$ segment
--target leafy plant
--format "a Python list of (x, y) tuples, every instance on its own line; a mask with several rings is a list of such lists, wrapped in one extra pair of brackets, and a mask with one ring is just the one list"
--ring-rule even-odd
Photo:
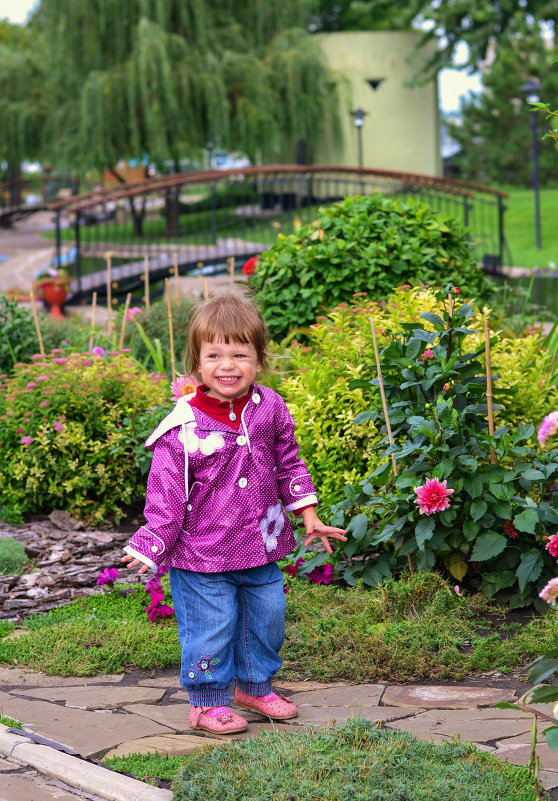
[(168, 385), (149, 375), (124, 353), (110, 352), (103, 355), (86, 353), (66, 355), (55, 352), (47, 357), (35, 359), (34, 363), (16, 365), (13, 376), (4, 382), (0, 399), (0, 417), (3, 423), (0, 445), (0, 516), (15, 521), (32, 512), (48, 512), (54, 509), (64, 509), (89, 522), (100, 521), (112, 513), (118, 518), (129, 505), (144, 496), (144, 476), (134, 460), (132, 444), (137, 445), (136, 421), (149, 409), (165, 402), (168, 397)]
[[(512, 608), (537, 602), (536, 582), (550, 576), (554, 565), (543, 544), (549, 528), (558, 525), (558, 500), (546, 499), (546, 486), (558, 477), (556, 452), (541, 453), (528, 444), (535, 432), (532, 423), (513, 429), (501, 424), (491, 436), (487, 425), (486, 378), (479, 356), (485, 346), (469, 347), (474, 331), (467, 326), (474, 316), (471, 304), (455, 304), (439, 314), (426, 312), (421, 315), (423, 322), (404, 323), (381, 352), (381, 366), (394, 443), (384, 451), (387, 460), (356, 487), (346, 487), (346, 499), (335, 508), (334, 524), (343, 524), (346, 515), (351, 518), (348, 527), (352, 536), (342, 552), (348, 558), (361, 555), (345, 568), (342, 575), (351, 584), (360, 578), (373, 585), (390, 575), (403, 557), (421, 570), (441, 569), (478, 591), (507, 600)], [(509, 396), (509, 389), (493, 390), (497, 398)], [(352, 386), (364, 387), (366, 381), (352, 381)]]
[(25, 565), (28, 560), (24, 547), (20, 542), (9, 537), (0, 537), (0, 575), (7, 575), (14, 574), (21, 571), (21, 568)]
[(343, 301), (349, 301), (354, 293), (364, 291), (373, 299), (385, 297), (397, 286), (407, 282), (439, 285), (442, 275), (445, 282), (458, 283), (466, 294), (477, 299), (490, 298), (494, 287), (478, 267), (471, 255), (467, 231), (459, 223), (434, 212), (425, 205), (409, 201), (393, 200), (377, 194), (372, 196), (354, 196), (330, 207), (319, 209), (319, 218), (313, 223), (286, 237), (280, 234), (275, 245), (259, 257), (257, 270), (252, 279), (252, 285), (259, 297), (272, 337), (279, 340), (287, 336), (291, 329), (313, 323), (323, 307), (332, 307)]
[(11, 301), (6, 296), (0, 295), (0, 373), (10, 374), (15, 364), (29, 359), (31, 355), (38, 352), (39, 346), (31, 313), (15, 301)]
[[(167, 305), (163, 300), (151, 304), (149, 310), (142, 309), (141, 313), (135, 314), (127, 325), (126, 342), (131, 349), (133, 357), (146, 366), (158, 373), (170, 374), (170, 341)], [(195, 305), (193, 300), (182, 296), (177, 297), (171, 296), (171, 309), (173, 325), (173, 335), (175, 350), (175, 361), (179, 369), (183, 359), (184, 348), (188, 338), (189, 324)]]

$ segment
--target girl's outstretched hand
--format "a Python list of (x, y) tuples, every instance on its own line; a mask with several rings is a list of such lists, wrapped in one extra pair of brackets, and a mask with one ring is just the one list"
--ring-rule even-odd
[(138, 574), (142, 574), (150, 570), (150, 567), (139, 560), (130, 555), (126, 555), (121, 558), (121, 562), (130, 562), (125, 566), (129, 569), (133, 569), (139, 565), (141, 565), (140, 569), (138, 570)]
[(325, 547), (328, 553), (332, 553), (332, 549), (328, 539), (328, 537), (343, 541), (347, 541), (347, 537), (343, 536), (347, 530), (325, 525), (316, 514), (314, 507), (308, 507), (301, 512), (306, 529), (307, 538), (304, 542), (305, 547), (314, 539), (319, 538)]

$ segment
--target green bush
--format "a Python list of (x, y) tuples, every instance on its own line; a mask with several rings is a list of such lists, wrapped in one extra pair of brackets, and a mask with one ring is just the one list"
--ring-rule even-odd
[(373, 299), (385, 297), (399, 284), (421, 282), (435, 286), (449, 282), (457, 284), (470, 296), (478, 299), (490, 297), (493, 287), (471, 256), (467, 232), (458, 222), (433, 211), (425, 205), (409, 201), (393, 200), (377, 195), (364, 197), (356, 196), (346, 198), (343, 202), (319, 210), (319, 218), (313, 223), (286, 237), (280, 234), (275, 245), (259, 257), (257, 270), (251, 284), (258, 294), (272, 337), (277, 340), (285, 338), (291, 329), (313, 323), (321, 309), (349, 300), (355, 292), (366, 291)]
[[(401, 287), (395, 290), (382, 305), (372, 301), (363, 293), (336, 307), (307, 330), (308, 337), (306, 347), (294, 342), (286, 351), (287, 358), (283, 359), (290, 372), (275, 388), (283, 395), (295, 420), (297, 439), (316, 484), (321, 502), (326, 506), (341, 497), (345, 483), (356, 484), (384, 461), (383, 450), (378, 446), (383, 419), (378, 388), (369, 384), (351, 391), (348, 382), (355, 379), (370, 381), (377, 376), (369, 317), (374, 316), (379, 349), (390, 342), (391, 332), (420, 319), (419, 315), (424, 312), (440, 313), (443, 307), (431, 290)], [(495, 393), (507, 387), (510, 391), (498, 396), (498, 402), (503, 408), (495, 413), (496, 422), (516, 428), (533, 420), (538, 421), (558, 406), (558, 392), (553, 378), (552, 355), (543, 346), (541, 336), (535, 333), (508, 339), (500, 333), (492, 333), (492, 357)], [(484, 365), (483, 316), (490, 313), (489, 309), (478, 310), (468, 325), (475, 332), (469, 336), (472, 350), (480, 350), (479, 361)]]
[[(555, 562), (545, 548), (545, 540), (558, 526), (558, 504), (547, 491), (558, 478), (557, 451), (545, 453), (528, 445), (536, 430), (531, 423), (517, 427), (500, 424), (490, 436), (487, 417), (486, 378), (479, 356), (485, 344), (474, 346), (474, 313), (470, 304), (453, 304), (439, 314), (424, 312), (419, 320), (401, 326), (381, 353), (381, 368), (394, 444), (383, 451), (383, 463), (356, 487), (347, 486), (345, 499), (336, 509), (335, 524), (343, 524), (346, 513), (351, 518), (348, 527), (351, 537), (341, 550), (346, 558), (360, 557), (342, 571), (349, 584), (360, 578), (372, 585), (387, 577), (403, 556), (423, 570), (444, 569), (466, 586), (509, 603), (511, 608), (538, 603), (538, 587), (555, 574)], [(444, 483), (436, 494), (439, 503), (417, 507), (421, 496), (416, 491), (430, 480)], [(496, 399), (510, 397), (507, 387), (494, 390)], [(442, 505), (441, 490), (447, 491), (448, 496)], [(357, 381), (353, 385), (366, 387), (367, 381)]]
[[(170, 340), (167, 305), (163, 300), (151, 304), (149, 311), (143, 309), (128, 322), (126, 330), (126, 343), (131, 349), (133, 357), (146, 366), (150, 365), (150, 353), (143, 338), (135, 325), (135, 320), (139, 323), (152, 344), (158, 339), (160, 341), (163, 354), (170, 354)], [(181, 373), (183, 363), (184, 351), (188, 336), (189, 324), (196, 302), (190, 298), (180, 296), (171, 298), (171, 308), (173, 327), (173, 334), (176, 368)]]
[(15, 521), (32, 512), (48, 512), (54, 509), (63, 509), (89, 522), (98, 522), (113, 514), (118, 518), (129, 505), (143, 497), (145, 489), (143, 476), (134, 459), (133, 446), (139, 441), (135, 423), (147, 410), (169, 400), (169, 385), (148, 374), (124, 353), (110, 352), (103, 356), (86, 353), (66, 355), (55, 353), (29, 364), (16, 364), (13, 376), (4, 382), (0, 399), (0, 418), (3, 424), (0, 439), (0, 515), (5, 519)]
[(5, 296), (0, 296), (0, 374), (10, 374), (15, 364), (29, 359), (32, 355), (40, 350), (32, 316), (30, 312), (15, 301), (11, 301)]
[(263, 801), (295, 798), (299, 801), (354, 801), (369, 799), (376, 801), (495, 801), (538, 801), (534, 778), (526, 767), (518, 767), (500, 762), (497, 758), (476, 748), (472, 743), (446, 742), (439, 745), (419, 740), (408, 732), (380, 730), (375, 722), (357, 717), (337, 727), (310, 731), (261, 732), (257, 737), (201, 750), (185, 760), (173, 783), (174, 801)]
[(22, 567), (27, 563), (27, 557), (24, 547), (20, 542), (8, 537), (0, 537), (0, 575), (10, 575), (20, 572)]

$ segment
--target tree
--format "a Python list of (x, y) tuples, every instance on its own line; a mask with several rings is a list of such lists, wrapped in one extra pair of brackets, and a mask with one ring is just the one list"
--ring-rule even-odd
[(46, 146), (56, 164), (67, 163), (79, 169), (112, 167), (122, 158), (141, 158), (145, 155), (160, 166), (169, 158), (177, 165), (181, 157), (197, 157), (210, 140), (215, 147), (243, 150), (255, 162), (276, 159), (279, 153), (292, 150), (297, 139), (306, 139), (311, 154), (329, 120), (335, 119), (334, 82), (325, 65), (319, 45), (304, 28), (307, 17), (306, 0), (245, 0), (130, 0), (124, 4), (119, 0), (42, 0), (31, 24), (41, 35), (49, 62), (44, 81), (50, 108), (45, 127)]
[[(482, 182), (496, 181), (519, 185), (528, 185), (532, 178), (532, 161), (528, 156), (532, 143), (530, 124), (530, 112), (521, 86), (531, 77), (539, 78), (542, 97), (558, 97), (558, 71), (551, 66), (556, 54), (545, 44), (538, 25), (517, 15), (500, 43), (494, 62), (483, 76), (484, 94), (462, 102), (460, 125), (450, 124), (447, 130), (462, 149), (452, 160), (461, 177)], [(541, 183), (555, 180), (556, 150), (546, 142), (540, 149), (539, 164)]]

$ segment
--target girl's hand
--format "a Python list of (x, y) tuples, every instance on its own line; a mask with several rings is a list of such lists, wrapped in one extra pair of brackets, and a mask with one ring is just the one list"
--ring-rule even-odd
[(346, 530), (325, 525), (317, 515), (313, 507), (308, 507), (302, 511), (302, 516), (305, 524), (307, 537), (303, 544), (306, 546), (315, 539), (319, 538), (329, 554), (332, 550), (328, 537), (343, 541), (347, 541), (347, 537), (343, 536), (346, 532)]
[(128, 569), (132, 569), (140, 565), (141, 565), (140, 569), (138, 570), (138, 574), (142, 574), (146, 572), (150, 569), (149, 566), (143, 563), (139, 560), (130, 555), (126, 555), (121, 558), (121, 562), (130, 562), (126, 565)]

